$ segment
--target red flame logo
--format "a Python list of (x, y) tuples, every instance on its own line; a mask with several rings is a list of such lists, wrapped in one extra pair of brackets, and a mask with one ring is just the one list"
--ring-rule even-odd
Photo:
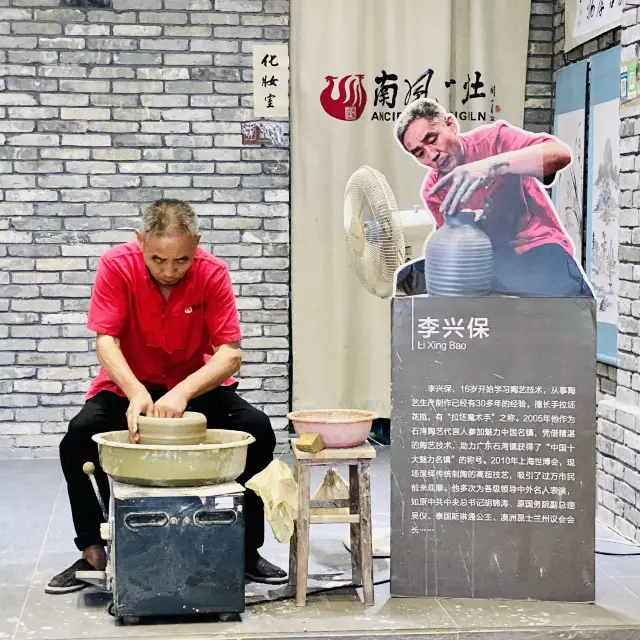
[(320, 101), (325, 112), (334, 118), (345, 121), (354, 121), (360, 118), (366, 105), (367, 99), (367, 95), (363, 83), (364, 75), (351, 75), (342, 77), (339, 82), (339, 94), (336, 99), (333, 95), (336, 81), (339, 79), (333, 76), (326, 76), (327, 85), (320, 95)]

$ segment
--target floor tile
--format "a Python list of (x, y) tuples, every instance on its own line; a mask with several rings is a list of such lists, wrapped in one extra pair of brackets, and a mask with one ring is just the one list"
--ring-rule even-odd
[(596, 601), (599, 606), (613, 612), (619, 613), (640, 624), (640, 598), (637, 597), (617, 580), (602, 572), (598, 572), (596, 579)]
[[(308, 597), (307, 607), (300, 608), (292, 601), (262, 605), (253, 609), (245, 616), (241, 625), (241, 631), (248, 633), (260, 631), (267, 633), (281, 632), (285, 630), (291, 633), (327, 633), (384, 630), (403, 631), (421, 629), (456, 629), (455, 624), (435, 600), (418, 602), (405, 599), (387, 600), (383, 598), (373, 607), (365, 607), (360, 598), (354, 591), (348, 590)], [(286, 619), (286, 626), (282, 624)]]
[[(229, 639), (242, 634), (256, 639), (270, 634), (285, 635), (325, 634), (330, 638), (361, 631), (370, 637), (375, 629), (409, 635), (417, 631), (440, 630), (434, 638), (445, 638), (445, 633), (481, 627), (488, 629), (535, 627), (538, 639), (548, 635), (541, 629), (565, 625), (574, 629), (584, 626), (594, 629), (599, 625), (621, 625), (633, 620), (640, 623), (640, 558), (597, 556), (597, 606), (559, 603), (511, 602), (389, 598), (389, 584), (377, 585), (375, 606), (367, 609), (362, 602), (362, 589), (342, 586), (350, 578), (351, 560), (343, 541), (348, 532), (347, 525), (311, 526), (309, 589), (325, 585), (334, 589), (309, 596), (307, 608), (297, 608), (293, 599), (247, 607), (242, 623), (217, 624), (199, 619), (146, 623), (130, 627), (119, 627), (105, 609), (110, 595), (93, 589), (63, 596), (51, 596), (44, 593), (44, 587), (50, 578), (78, 558), (73, 542), (74, 531), (58, 460), (11, 460), (0, 464), (0, 508), (5, 515), (0, 527), (0, 640), (12, 640), (21, 611), (23, 615), (14, 640), (59, 640), (87, 638), (91, 640), (134, 637), (157, 638), (205, 635), (212, 640), (223, 634)], [(373, 525), (384, 528), (389, 526), (389, 448), (377, 448), (378, 457), (372, 465)], [(267, 523), (263, 555), (283, 568), (288, 569), (288, 545), (276, 542)], [(614, 551), (634, 549), (617, 543), (629, 543), (615, 532), (597, 524), (598, 550)], [(375, 561), (375, 580), (386, 581), (389, 575), (389, 559)], [(257, 598), (277, 589), (248, 585), (247, 592)], [(321, 484), (324, 473), (319, 470), (313, 477), (313, 491)], [(526, 637), (518, 632), (507, 640), (522, 640)], [(338, 468), (343, 479), (349, 477), (346, 468)]]
[(18, 625), (28, 591), (28, 586), (22, 586), (0, 587), (0, 638), (4, 640), (8, 639), (12, 639)]
[(613, 579), (620, 584), (634, 595), (638, 600), (638, 607), (640, 607), (640, 576), (620, 576)]
[(0, 589), (5, 588), (23, 586), (28, 587), (32, 580), (36, 566), (37, 560), (37, 556), (27, 553), (25, 558), (18, 563), (15, 558), (7, 558), (3, 561), (0, 557)]
[(117, 626), (114, 618), (107, 613), (107, 596), (102, 592), (92, 589), (65, 595), (48, 595), (40, 588), (31, 588), (28, 594), (24, 611), (15, 640), (55, 640), (87, 638), (116, 638), (162, 636), (178, 636), (206, 634), (210, 637), (213, 633), (237, 633), (238, 623), (217, 623), (192, 621), (185, 619), (179, 623), (153, 624), (145, 623), (133, 626)]
[(630, 577), (637, 576), (640, 580), (640, 557), (622, 557), (600, 556), (597, 561), (598, 568), (608, 575), (615, 578), (622, 576)]
[(548, 602), (517, 602), (513, 601), (441, 599), (438, 601), (461, 629), (488, 628), (515, 628), (557, 626), (571, 627), (576, 625), (592, 627), (623, 624), (629, 621), (627, 617), (619, 613), (612, 612), (595, 605)]
[[(34, 487), (32, 483), (26, 481), (21, 488), (3, 485), (3, 495), (0, 499), (0, 513), (4, 514), (0, 521), (0, 563), (18, 559), (37, 558), (42, 548), (50, 528), (53, 513), (57, 503), (61, 487), (59, 483), (52, 483), (46, 488)], [(11, 498), (7, 494), (15, 496)], [(19, 507), (15, 501), (19, 501)]]

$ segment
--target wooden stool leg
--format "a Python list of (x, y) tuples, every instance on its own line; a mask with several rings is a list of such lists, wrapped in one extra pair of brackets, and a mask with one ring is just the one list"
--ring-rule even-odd
[(360, 532), (360, 564), (362, 584), (364, 593), (364, 604), (371, 607), (374, 603), (373, 564), (371, 498), (370, 483), (370, 462), (360, 462), (357, 466), (359, 497), (359, 508), (360, 520), (359, 524)]
[(310, 506), (310, 488), (311, 466), (303, 464), (299, 466), (298, 479), (299, 488), (298, 507), (297, 529), (296, 578), (296, 605), (302, 607), (306, 605), (307, 584), (308, 576), (309, 544)]
[[(361, 532), (359, 523), (352, 523), (350, 526), (350, 531), (352, 571), (352, 581), (354, 585), (360, 585), (362, 582), (361, 557)], [(350, 514), (356, 514), (360, 513), (359, 494), (360, 494), (359, 485), (358, 467), (354, 464), (349, 466), (349, 492)]]
[[(298, 538), (297, 531), (297, 518), (293, 523), (293, 533), (290, 540), (289, 563), (289, 573), (288, 577), (290, 586), (295, 586), (296, 582), (297, 562), (297, 542)], [(293, 476), (297, 483), (298, 480), (298, 472), (299, 466), (294, 457), (294, 463)]]

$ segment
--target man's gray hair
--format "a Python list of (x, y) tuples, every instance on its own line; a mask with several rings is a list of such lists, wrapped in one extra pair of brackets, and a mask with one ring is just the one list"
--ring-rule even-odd
[(399, 117), (396, 123), (396, 136), (401, 145), (404, 147), (404, 137), (409, 126), (416, 120), (421, 118), (429, 120), (439, 120), (444, 122), (449, 112), (434, 99), (426, 98), (421, 98), (410, 103), (404, 110)]
[(161, 199), (150, 205), (143, 214), (143, 232), (148, 237), (153, 235), (172, 236), (186, 234), (194, 238), (198, 233), (198, 221), (194, 210), (188, 203), (177, 199)]

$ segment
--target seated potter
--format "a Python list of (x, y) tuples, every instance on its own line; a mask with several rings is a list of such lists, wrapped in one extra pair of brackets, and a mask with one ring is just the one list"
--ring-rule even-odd
[[(97, 354), (102, 367), (88, 389), (86, 404), (71, 421), (60, 446), (60, 459), (67, 485), (76, 537), (75, 543), (83, 557), (50, 581), (45, 590), (49, 593), (63, 593), (84, 588), (85, 584), (76, 580), (75, 571), (105, 568), (105, 548), (100, 536), (101, 510), (82, 466), (89, 460), (97, 466), (95, 476), (106, 505), (109, 497), (108, 479), (100, 467), (97, 446), (91, 439), (95, 433), (128, 429), (131, 443), (138, 440), (138, 416), (179, 417), (187, 409), (204, 414), (211, 427), (249, 432), (257, 441), (249, 446), (245, 471), (237, 480), (242, 484), (269, 465), (275, 448), (275, 437), (268, 417), (236, 394), (237, 381), (233, 379), (241, 364), (240, 327), (230, 276), (226, 263), (199, 247), (198, 219), (190, 205), (178, 200), (160, 200), (149, 207), (143, 217), (143, 229), (134, 241), (111, 248), (100, 258), (90, 304), (87, 327), (97, 334)], [(277, 584), (286, 582), (286, 573), (258, 555), (264, 540), (264, 504), (252, 490), (245, 491), (245, 523), (246, 575), (249, 580)]]

